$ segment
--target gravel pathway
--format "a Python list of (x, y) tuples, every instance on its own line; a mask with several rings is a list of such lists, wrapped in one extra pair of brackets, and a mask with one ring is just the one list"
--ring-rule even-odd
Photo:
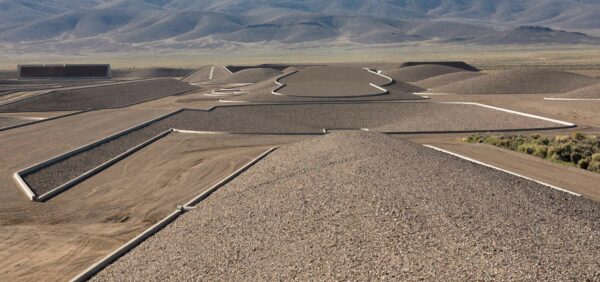
[(94, 281), (197, 281), (332, 280), (471, 281), (475, 280), (580, 281), (600, 279), (600, 204), (551, 189), (532, 182), (481, 166), (405, 141), (393, 139), (377, 133), (339, 132), (281, 148), (220, 189), (192, 211), (184, 215), (97, 275)]

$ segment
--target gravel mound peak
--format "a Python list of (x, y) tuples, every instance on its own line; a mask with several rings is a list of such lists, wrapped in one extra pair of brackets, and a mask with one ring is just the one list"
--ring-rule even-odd
[(415, 144), (376, 133), (355, 131), (340, 131), (283, 147), (271, 154), (205, 200), (194, 210), (186, 214), (97, 275), (95, 281), (123, 280), (124, 276), (146, 281), (207, 280), (366, 280), (383, 279), (409, 281), (426, 280), (583, 280), (597, 278), (600, 237), (600, 204), (572, 196), (510, 175), (473, 164)]

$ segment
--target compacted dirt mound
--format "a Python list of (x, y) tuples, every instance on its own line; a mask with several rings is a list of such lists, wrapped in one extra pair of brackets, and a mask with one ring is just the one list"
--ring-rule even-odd
[(479, 71), (478, 69), (464, 62), (460, 61), (440, 61), (438, 62), (406, 62), (401, 65), (401, 67), (407, 67), (419, 65), (442, 65), (457, 68), (468, 71)]
[(270, 68), (247, 68), (234, 73), (226, 77), (221, 78), (210, 81), (213, 84), (243, 83), (254, 83), (273, 78), (277, 76), (282, 74), (282, 72), (278, 70)]
[(126, 278), (148, 281), (204, 280), (208, 281), (273, 280), (423, 280), (428, 281), (469, 280), (569, 280), (592, 280), (597, 276), (600, 239), (600, 203), (577, 197), (501, 172), (465, 161), (425, 147), (379, 134), (354, 131), (335, 133), (283, 147), (271, 154), (200, 203), (196, 209), (184, 215), (98, 274), (93, 281), (117, 281)]
[(561, 95), (553, 96), (556, 98), (561, 98), (582, 99), (600, 99), (600, 83), (598, 84), (587, 87), (575, 90)]
[(571, 91), (588, 86), (600, 83), (600, 80), (586, 76), (567, 72), (545, 69), (517, 69), (498, 72), (457, 82), (433, 89), (429, 92), (440, 93), (467, 94), (532, 94), (555, 93), (562, 93)]
[(460, 81), (484, 75), (486, 74), (479, 72), (463, 71), (461, 72), (456, 72), (438, 76), (433, 77), (415, 82), (413, 84), (426, 89), (431, 89), (439, 87)]
[(384, 72), (384, 74), (392, 78), (397, 81), (409, 82), (413, 82), (437, 76), (445, 74), (464, 71), (463, 69), (440, 65), (417, 65), (415, 66), (405, 67), (394, 69)]

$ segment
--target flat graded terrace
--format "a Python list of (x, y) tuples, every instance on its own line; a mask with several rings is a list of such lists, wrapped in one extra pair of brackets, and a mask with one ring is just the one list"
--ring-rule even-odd
[(377, 133), (338, 132), (281, 148), (217, 191), (194, 210), (186, 214), (94, 277), (93, 281), (117, 281), (127, 277), (148, 281), (203, 280), (369, 280), (374, 277), (393, 280), (593, 280), (598, 278), (600, 243), (600, 203), (577, 197), (501, 172), (484, 167), (405, 141), (392, 139)]
[(0, 175), (2, 194), (7, 196), (0, 198), (0, 278), (12, 281), (64, 281), (70, 279), (170, 213), (178, 206), (185, 203), (271, 147), (305, 139), (305, 136), (210, 135), (173, 133), (79, 184), (76, 189), (72, 189), (45, 203), (35, 203), (24, 199), (19, 191), (15, 191), (8, 173)]
[(0, 112), (32, 112), (82, 110), (112, 108), (122, 107), (134, 104), (198, 89), (198, 87), (173, 79), (157, 79), (150, 80), (86, 88), (53, 91), (46, 94), (16, 101), (12, 103), (0, 106)]
[(290, 74), (277, 80), (283, 86), (275, 92), (284, 95), (302, 97), (342, 97), (359, 97), (385, 95), (387, 92), (378, 86), (384, 86), (391, 83), (392, 81), (384, 77), (360, 68), (344, 67), (309, 67)]
[(392, 133), (410, 133), (480, 131), (548, 129), (565, 127), (565, 124), (520, 115), (469, 104), (414, 103), (372, 103), (368, 104), (314, 104), (292, 105), (252, 105), (217, 107), (209, 111), (189, 110), (180, 111), (125, 134), (111, 138), (95, 146), (35, 170), (20, 175), (32, 191), (37, 195), (43, 195), (139, 145), (171, 129), (254, 134), (322, 134), (324, 130), (337, 129), (357, 129), (366, 128), (371, 130)]

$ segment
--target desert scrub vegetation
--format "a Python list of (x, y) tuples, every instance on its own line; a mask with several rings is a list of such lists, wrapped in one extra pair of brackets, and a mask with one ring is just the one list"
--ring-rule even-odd
[(471, 143), (481, 143), (488, 144), (524, 153), (556, 162), (574, 166), (594, 172), (600, 173), (600, 138), (596, 135), (587, 135), (580, 133), (574, 133), (570, 135), (560, 135), (553, 137), (542, 136), (538, 134), (530, 135), (488, 135), (474, 134), (463, 139), (463, 141)]

